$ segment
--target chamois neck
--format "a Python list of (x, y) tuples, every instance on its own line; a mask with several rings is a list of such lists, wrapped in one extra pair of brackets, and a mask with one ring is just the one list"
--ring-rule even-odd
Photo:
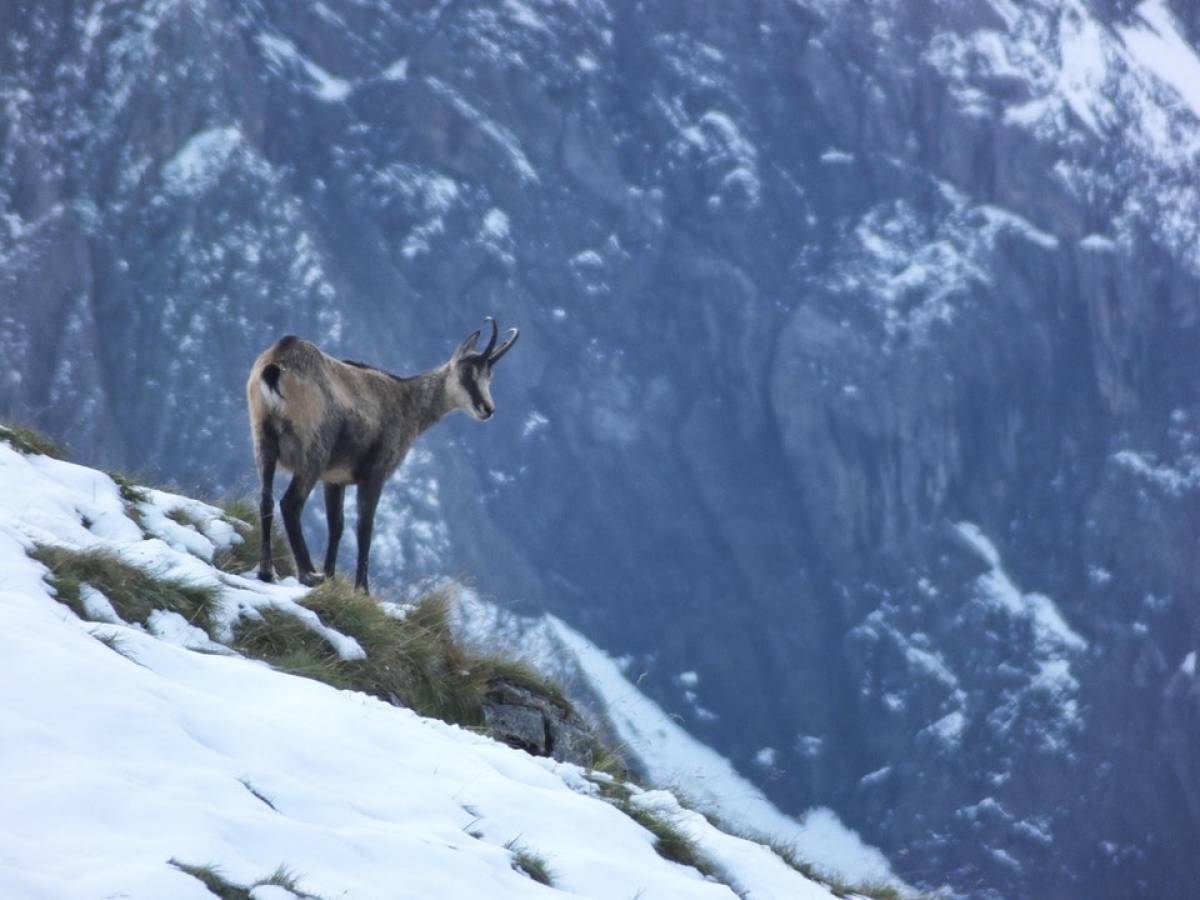
[(425, 431), (454, 409), (447, 383), (450, 371), (449, 365), (445, 364), (404, 380), (405, 394), (404, 402), (418, 433)]

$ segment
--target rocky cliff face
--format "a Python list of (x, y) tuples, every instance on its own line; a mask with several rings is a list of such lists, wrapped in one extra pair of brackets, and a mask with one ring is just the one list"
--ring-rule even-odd
[(240, 383), (255, 353), (289, 330), (402, 373), (438, 363), (486, 313), (522, 326), (522, 341), (497, 374), (498, 418), (485, 429), (463, 419), (438, 426), (389, 492), (379, 555), (408, 578), (447, 570), (485, 572), (505, 602), (556, 612), (645, 674), (639, 683), (794, 812), (825, 803), (888, 853), (908, 880), (980, 897), (1185, 896), (1200, 875), (1195, 671), (1200, 389), (1198, 281), (1200, 20), (1183, 2), (808, 2), (333, 2), (76, 3), (58, 0), (0, 10), (0, 348), (0, 410), (39, 422), (88, 459), (222, 491), (250, 485)]

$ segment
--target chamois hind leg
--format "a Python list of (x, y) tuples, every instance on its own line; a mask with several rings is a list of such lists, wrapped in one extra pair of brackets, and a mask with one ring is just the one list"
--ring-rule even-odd
[(272, 582), (274, 578), (272, 540), (272, 530), (274, 514), (273, 484), (278, 454), (278, 444), (274, 434), (266, 429), (259, 431), (256, 441), (256, 451), (261, 487), (259, 511), (261, 535), (258, 574), (259, 579), (265, 582)]
[(338, 549), (343, 530), (344, 520), (343, 508), (345, 489), (344, 485), (326, 483), (324, 487), (324, 497), (328, 531), (328, 540), (327, 549), (323, 571), (326, 578), (332, 578), (335, 572)]
[(373, 477), (357, 485), (357, 515), (356, 534), (358, 546), (355, 587), (369, 594), (368, 573), (370, 548), (373, 532), (373, 522), (384, 482), (383, 478)]
[(304, 505), (316, 482), (316, 477), (301, 469), (295, 472), (292, 480), (280, 501), (280, 507), (287, 535), (297, 569), (297, 576), (302, 584), (309, 586), (319, 583), (322, 579), (314, 570), (307, 546), (305, 542), (301, 525), (301, 516)]

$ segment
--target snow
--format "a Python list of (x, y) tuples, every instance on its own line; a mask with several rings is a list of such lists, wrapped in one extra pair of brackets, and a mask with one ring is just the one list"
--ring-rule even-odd
[(1105, 98), (1103, 87), (1108, 73), (1107, 42), (1101, 25), (1078, 0), (1067, 0), (1060, 26), (1061, 68), (1058, 75), (1058, 88), (1070, 107), (1089, 129), (1097, 134), (1102, 133), (1102, 126), (1110, 121), (1113, 115), (1111, 105)]
[(763, 747), (757, 751), (754, 757), (755, 764), (766, 768), (770, 768), (775, 766), (777, 758), (777, 752), (775, 748), (771, 747)]
[(1180, 670), (1185, 674), (1189, 676), (1194, 677), (1196, 673), (1197, 655), (1195, 651), (1190, 651), (1184, 658), (1180, 666)]
[(385, 80), (398, 82), (407, 80), (409, 61), (407, 57), (401, 57), (391, 64), (382, 72), (382, 76)]
[(213, 186), (235, 152), (242, 144), (242, 134), (236, 126), (227, 126), (204, 130), (194, 135), (164, 164), (162, 172), (167, 189), (178, 194), (198, 194)]
[(1047, 250), (1056, 250), (1060, 243), (1055, 236), (1038, 228), (1023, 217), (1009, 210), (988, 204), (978, 207), (984, 214), (992, 225), (998, 228), (1005, 228), (1016, 232), (1028, 240)]
[(293, 42), (281, 36), (262, 33), (256, 37), (271, 64), (276, 68), (285, 72), (289, 69), (298, 68), (306, 74), (309, 80), (308, 88), (318, 98), (327, 102), (340, 102), (349, 97), (353, 90), (352, 83), (333, 75), (300, 53)]
[(461, 116), (478, 127), (482, 133), (507, 155), (514, 169), (523, 179), (533, 182), (539, 182), (538, 174), (523, 150), (517, 137), (507, 128), (491, 120), (449, 85), (437, 78), (427, 77), (425, 82), (433, 92), (447, 99)]
[(1161, 0), (1148, 0), (1137, 7), (1136, 15), (1142, 22), (1136, 26), (1119, 26), (1117, 30), (1124, 44), (1134, 59), (1175, 91), (1196, 116), (1200, 118), (1200, 58), (1184, 37), (1167, 4)]
[(707, 157), (726, 168), (722, 181), (723, 185), (740, 185), (750, 205), (757, 205), (761, 196), (761, 182), (758, 170), (758, 156), (757, 149), (730, 115), (720, 110), (713, 109), (703, 113), (695, 123), (681, 128), (680, 133), (684, 139)]
[(1049, 597), (1034, 593), (1026, 594), (1018, 590), (1002, 567), (998, 551), (977, 525), (967, 522), (959, 522), (955, 527), (958, 534), (970, 548), (988, 564), (990, 571), (980, 576), (977, 582), (985, 599), (992, 605), (1016, 617), (1028, 619), (1032, 624), (1038, 645), (1045, 650), (1063, 649), (1076, 652), (1086, 649), (1088, 643), (1067, 624), (1054, 602)]
[(486, 235), (497, 240), (509, 238), (510, 234), (510, 221), (508, 215), (498, 208), (492, 208), (485, 215), (483, 221), (483, 230)]
[(820, 157), (821, 161), (828, 164), (843, 164), (852, 163), (855, 159), (854, 155), (850, 153), (836, 149), (830, 148), (823, 152)]
[(1200, 484), (1200, 461), (1194, 459), (1188, 460), (1190, 464), (1185, 468), (1159, 463), (1146, 454), (1130, 450), (1120, 450), (1111, 457), (1115, 463), (1151, 483), (1171, 496), (1180, 497), (1196, 489)]
[(522, 427), (522, 437), (528, 437), (543, 429), (548, 425), (550, 420), (544, 415), (536, 410), (532, 410), (528, 415)]
[[(483, 737), (356, 693), (280, 673), (217, 644), (192, 652), (207, 637), (172, 613), (155, 613), (148, 628), (83, 622), (51, 596), (44, 567), (26, 555), (35, 542), (82, 548), (104, 547), (133, 562), (221, 586), (223, 602), (251, 615), (263, 603), (293, 603), (303, 588), (266, 585), (215, 571), (187, 546), (149, 537), (124, 513), (118, 487), (107, 475), (69, 463), (20, 454), (0, 443), (0, 606), (5, 612), (0, 658), (13, 677), (0, 678), (0, 764), (8, 780), (0, 802), (0, 826), (0, 880), (7, 898), (210, 898), (202, 884), (167, 861), (215, 867), (232, 883), (248, 885), (286, 865), (305, 892), (364, 900), (387, 898), (551, 896), (734, 899), (732, 889), (657, 856), (651, 834), (604, 800), (582, 770), (508, 748)], [(826, 889), (800, 876), (762, 846), (721, 833), (666, 793), (634, 791), (633, 801), (668, 811), (744, 898), (828, 898)], [(545, 888), (515, 869), (508, 845), (516, 841), (547, 861), (555, 887)], [(116, 620), (111, 604), (93, 589), (85, 602)], [(252, 895), (260, 900), (293, 896), (279, 887), (261, 886)], [(162, 508), (176, 496), (155, 491), (149, 504)], [(830, 829), (829, 819), (818, 814), (814, 828)], [(846, 840), (834, 825), (830, 847)]]
[(788, 898), (792, 900), (816, 900), (830, 896), (826, 890), (811, 882), (797, 883), (794, 872), (764, 846), (723, 835), (719, 837), (707, 837), (706, 821), (700, 813), (681, 808), (675, 796), (665, 791), (651, 791), (638, 794), (633, 799), (634, 804), (653, 811), (673, 822), (686, 836), (703, 845), (718, 869), (724, 873), (745, 873), (729, 876), (730, 884), (741, 898)]
[(967, 723), (966, 717), (961, 710), (955, 710), (935, 722), (927, 729), (950, 747), (956, 747), (961, 743), (961, 739)]
[(644, 765), (653, 784), (682, 789), (699, 810), (718, 811), (724, 820), (755, 833), (770, 836), (796, 848), (802, 858), (820, 861), (820, 867), (858, 881), (897, 881), (884, 855), (863, 843), (857, 834), (844, 826), (833, 811), (825, 808), (811, 809), (800, 822), (779, 811), (758, 788), (737, 773), (729, 761), (695, 739), (630, 683), (612, 658), (556, 617), (546, 616), (556, 636), (569, 648), (598, 694), (604, 699), (607, 715), (621, 739)]
[(553, 33), (542, 17), (527, 3), (517, 0), (505, 0), (503, 5), (511, 20), (517, 24), (527, 28), (552, 34)]
[(1113, 252), (1117, 246), (1115, 242), (1111, 238), (1098, 234), (1093, 233), (1086, 236), (1079, 241), (1079, 246), (1084, 249), (1094, 252)]
[(881, 783), (889, 777), (892, 771), (892, 767), (890, 766), (884, 766), (865, 775), (859, 781), (860, 786), (869, 787)]
[[(179, 495), (148, 488), (145, 492), (148, 499), (137, 504), (143, 528), (152, 535), (161, 539), (176, 549), (193, 555), (207, 562), (211, 562), (216, 551), (242, 542), (242, 538), (224, 518), (221, 509)], [(189, 521), (197, 523), (200, 530), (182, 524), (169, 517), (170, 513), (183, 513)]]

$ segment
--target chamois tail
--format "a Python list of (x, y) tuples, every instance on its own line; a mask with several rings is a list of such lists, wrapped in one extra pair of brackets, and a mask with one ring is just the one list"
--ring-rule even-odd
[(284, 398), (278, 384), (283, 371), (280, 366), (274, 363), (270, 363), (263, 367), (260, 383), (260, 390), (267, 405), (272, 408), (278, 408)]

